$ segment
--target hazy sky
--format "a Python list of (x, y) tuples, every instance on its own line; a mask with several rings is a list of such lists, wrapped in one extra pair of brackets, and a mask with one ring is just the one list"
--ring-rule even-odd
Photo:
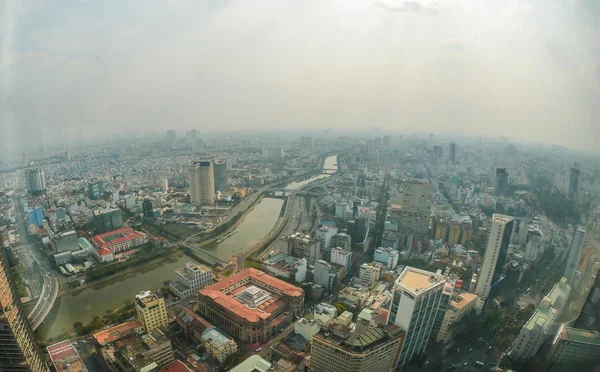
[(210, 132), (245, 129), (320, 129), (330, 127), (336, 130), (380, 127), (387, 132), (424, 132), (494, 136), (505, 135), (515, 139), (560, 144), (596, 151), (600, 130), (600, 0), (176, 0), (78, 0), (0, 0), (0, 116), (2, 145), (11, 148), (28, 140), (34, 143), (56, 136), (62, 127), (71, 137), (81, 127), (84, 136), (125, 130), (154, 131), (195, 128)]

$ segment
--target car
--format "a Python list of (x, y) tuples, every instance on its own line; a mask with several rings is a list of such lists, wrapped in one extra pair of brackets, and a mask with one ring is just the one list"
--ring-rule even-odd
[(263, 349), (260, 347), (256, 349), (256, 352), (259, 352)]
[(468, 351), (469, 353), (472, 352), (473, 348), (470, 348)]
[(466, 362), (462, 365), (464, 366), (467, 366), (468, 362)]
[(488, 349), (488, 351), (491, 351), (493, 347), (494, 346), (489, 346)]

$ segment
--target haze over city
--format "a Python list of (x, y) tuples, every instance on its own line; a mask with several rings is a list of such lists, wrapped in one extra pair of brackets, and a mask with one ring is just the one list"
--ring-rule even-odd
[(321, 1), (260, 0), (160, 1), (6, 1), (0, 1), (0, 113), (2, 148), (15, 151), (27, 146), (57, 143), (62, 136), (92, 140), (117, 132), (128, 133), (163, 132), (166, 127), (182, 130), (198, 128), (207, 133), (265, 130), (313, 131), (331, 127), (336, 133), (361, 132), (376, 127), (391, 133), (430, 133), (472, 136), (506, 136), (515, 141), (563, 145), (596, 152), (595, 140), (600, 134), (600, 6), (594, 0), (526, 1), (466, 1), (343, 0)]

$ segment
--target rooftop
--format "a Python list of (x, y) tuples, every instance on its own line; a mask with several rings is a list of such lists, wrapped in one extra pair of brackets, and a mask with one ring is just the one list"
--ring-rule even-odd
[(460, 298), (459, 301), (451, 301), (451, 306), (452, 306), (458, 310), (462, 309), (463, 308), (477, 299), (477, 295), (472, 293), (464, 292), (459, 295)]
[(141, 232), (136, 231), (129, 227), (126, 227), (98, 235), (92, 237), (92, 241), (98, 246), (103, 247), (110, 245), (116, 244), (127, 241), (133, 239), (145, 236)]
[(209, 341), (217, 347), (220, 348), (234, 341), (221, 332), (216, 328), (212, 327), (204, 331), (202, 335), (202, 341)]
[(136, 321), (128, 322), (120, 324), (99, 332), (92, 334), (98, 344), (101, 345), (108, 344), (136, 331), (134, 329), (143, 328), (143, 324), (137, 320)]
[(271, 363), (261, 358), (260, 355), (252, 355), (229, 371), (234, 372), (264, 372), (268, 371), (271, 367)]
[(525, 325), (524, 328), (531, 330), (537, 325), (543, 328), (545, 332), (550, 325), (553, 319), (557, 316), (558, 310), (551, 306), (551, 301), (548, 297), (544, 297), (538, 308), (531, 317)]
[(77, 353), (75, 349), (69, 340), (66, 340), (47, 347), (48, 353), (53, 364), (58, 372), (72, 372), (87, 371), (87, 368)]
[(515, 217), (499, 214), (493, 214), (492, 218), (493, 222), (497, 222), (505, 224), (515, 219), (513, 218)]
[(600, 346), (600, 333), (580, 329), (565, 327), (561, 331), (561, 338), (575, 342), (588, 344)]
[(184, 363), (178, 360), (175, 360), (161, 369), (161, 372), (192, 372)]
[(416, 294), (422, 292), (426, 291), (445, 281), (445, 277), (443, 275), (411, 267), (406, 267), (402, 272), (396, 281), (396, 284)]
[(151, 291), (143, 291), (141, 292), (135, 296), (136, 300), (136, 302), (143, 304), (147, 304), (160, 298), (157, 295)]

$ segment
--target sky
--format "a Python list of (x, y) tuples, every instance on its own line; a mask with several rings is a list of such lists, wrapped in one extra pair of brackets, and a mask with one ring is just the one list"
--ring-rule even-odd
[(205, 133), (263, 130), (317, 131), (331, 127), (335, 134), (378, 127), (385, 133), (435, 133), (462, 136), (506, 136), (515, 141), (554, 143), (598, 153), (597, 139), (600, 135), (600, 1), (594, 0), (127, 0), (0, 0), (0, 144), (6, 149), (30, 148), (63, 137), (87, 139), (121, 133), (198, 129)]

